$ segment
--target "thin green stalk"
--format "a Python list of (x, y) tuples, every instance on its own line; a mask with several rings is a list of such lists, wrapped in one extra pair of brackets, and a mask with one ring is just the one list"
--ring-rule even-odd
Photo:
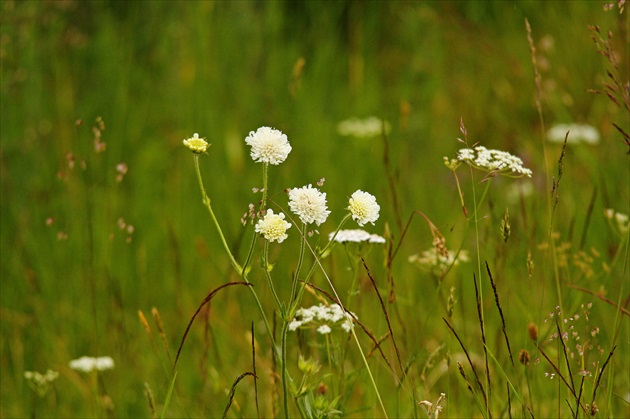
[[(387, 412), (382, 401), (379, 391), (372, 374), (370, 369), (366, 358), (357, 337), (354, 328), (352, 326), (351, 331), (360, 353), (367, 370), (369, 376), (375, 391), (378, 400), (381, 408), (385, 417), (388, 418)], [(333, 290), (334, 292), (334, 287)]]
[[(470, 167), (471, 178), (474, 206), (474, 217), (475, 231), (476, 247), (477, 259), (478, 275), (477, 277), (480, 303), (479, 307), (482, 326), (484, 323), (483, 296), (481, 263), (479, 229), (479, 220), (478, 209), (487, 194), (491, 179), (486, 180), (486, 186), (481, 198), (478, 202), (477, 199), (475, 181), (472, 167)], [(486, 376), (486, 386), (488, 390), (486, 394), (486, 414), (488, 417), (490, 408), (489, 404), (490, 400), (489, 395), (491, 390), (490, 387), (490, 379), (488, 373)], [(483, 352), (486, 358), (486, 366), (487, 364), (487, 352)]]
[(210, 199), (206, 193), (202, 178), (200, 169), (199, 164), (199, 154), (194, 153), (194, 158), (195, 168), (202, 196), (202, 201), (204, 205), (207, 208), (216, 227), (220, 238), (225, 250), (229, 257), (230, 261), (237, 272), (242, 273), (243, 269), (239, 263), (235, 259), (228, 245), (219, 223), (214, 212), (212, 208)]
[[(250, 283), (244, 268), (236, 261), (228, 245), (224, 235), (212, 208), (211, 201), (206, 192), (201, 175), (199, 164), (199, 154), (194, 154), (195, 169), (197, 176), (202, 196), (202, 201), (204, 205), (207, 208), (216, 227), (225, 250), (233, 266), (237, 271), (245, 282)], [(276, 346), (272, 331), (262, 305), (254, 288), (250, 286), (248, 288), (252, 294), (266, 327), (271, 343), (272, 349), (277, 359), (281, 359), (281, 357)]]
[(281, 367), (283, 394), (283, 403), (285, 415), (286, 418), (289, 418), (288, 401), (287, 374), (286, 349), (286, 342), (287, 338), (288, 326), (289, 322), (283, 319), (282, 338), (281, 342), (282, 348), (281, 357), (282, 355), (281, 363)]
[(269, 267), (268, 257), (269, 241), (265, 240), (264, 248), (263, 253), (263, 263), (266, 277), (268, 281), (270, 288), (275, 300), (279, 310), (280, 310), (282, 315), (284, 316), (282, 305), (274, 286)]

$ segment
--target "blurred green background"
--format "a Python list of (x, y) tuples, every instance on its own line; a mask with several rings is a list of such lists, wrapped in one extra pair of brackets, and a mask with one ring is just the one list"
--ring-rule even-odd
[[(443, 165), (443, 156), (455, 156), (461, 117), (472, 142), (518, 154), (534, 172), (535, 197), (509, 205), (505, 191), (515, 181), (497, 178), (492, 188), (482, 238), (489, 261), (502, 261), (516, 347), (525, 347), (527, 322), (554, 310), (556, 290), (539, 244), (548, 240), (549, 224), (544, 204), (561, 146), (548, 146), (549, 171), (546, 174), (531, 55), (524, 20), (531, 24), (542, 83), (542, 107), (547, 128), (557, 122), (586, 122), (601, 131), (601, 144), (569, 147), (554, 230), (578, 248), (582, 234), (600, 252), (596, 279), (582, 278), (568, 267), (565, 279), (618, 300), (623, 259), (606, 275), (599, 262), (611, 262), (618, 244), (602, 216), (605, 207), (628, 213), (628, 160), (613, 123), (628, 126), (628, 117), (603, 96), (587, 92), (601, 87), (610, 65), (597, 53), (587, 25), (598, 25), (613, 32), (627, 81), (628, 13), (606, 12), (602, 1), (2, 1), (0, 52), (1, 60), (2, 314), (0, 417), (37, 415), (84, 416), (97, 414), (86, 379), (66, 366), (81, 355), (112, 355), (117, 369), (103, 374), (101, 384), (114, 401), (109, 416), (145, 416), (150, 414), (142, 383), (149, 383), (161, 404), (169, 383), (167, 355), (159, 343), (156, 349), (138, 320), (138, 309), (148, 316), (155, 305), (162, 317), (172, 357), (193, 310), (211, 289), (235, 277), (201, 201), (191, 154), (180, 142), (197, 132), (212, 144), (208, 156), (201, 156), (202, 172), (213, 206), (231, 245), (242, 260), (252, 232), (238, 221), (261, 185), (261, 165), (253, 164), (243, 138), (263, 124), (283, 130), (294, 148), (286, 163), (270, 170), (270, 197), (286, 207), (285, 189), (325, 180), (324, 188), (333, 215), (320, 229), (324, 238), (343, 217), (348, 196), (359, 188), (375, 194), (382, 207), (381, 220), (370, 231), (399, 239), (405, 222), (414, 208), (425, 212), (457, 249), (464, 223), (453, 176)], [(260, 320), (246, 290), (229, 290), (212, 303), (210, 331), (196, 324), (183, 351), (172, 416), (220, 416), (233, 378), (249, 368), (249, 322)], [(406, 352), (422, 358), (447, 337), (437, 296), (422, 304), (435, 285), (428, 275), (407, 264), (406, 256), (431, 247), (430, 229), (419, 219), (413, 222), (395, 267)], [(383, 159), (382, 138), (358, 139), (337, 134), (337, 123), (347, 118), (377, 116), (391, 123), (388, 150), (401, 211), (396, 211)], [(477, 332), (470, 271), (474, 263), (448, 276), (448, 286), (458, 287), (461, 311), (455, 321), (474, 343)], [(594, 298), (567, 288), (565, 298), (574, 309), (585, 301), (595, 301), (594, 320), (602, 327), (602, 342), (612, 342), (615, 310)], [(34, 401), (22, 372), (50, 368), (62, 373), (45, 400)], [(476, 410), (455, 369), (448, 412), (468, 417)], [(513, 219), (512, 247), (505, 251), (498, 242), (498, 221), (508, 205)], [(295, 261), (280, 257), (298, 244), (297, 234), (283, 248), (273, 247), (278, 272), (289, 273)], [(251, 383), (243, 382), (236, 395), (246, 416), (255, 415)], [(617, 372), (628, 371), (627, 317), (621, 328)], [(525, 262), (528, 251), (534, 253), (541, 276), (528, 280)], [(370, 255), (375, 274), (387, 289), (380, 250)], [(355, 311), (381, 333), (386, 330), (378, 313)], [(94, 151), (94, 126), (101, 116), (101, 154)], [(628, 377), (616, 377), (614, 394), (628, 392)], [(625, 415), (627, 406), (617, 395), (610, 413)], [(417, 393), (422, 400), (439, 395), (440, 389), (425, 388)], [(269, 297), (262, 275), (253, 280), (264, 299)], [(541, 300), (528, 290), (547, 289)], [(379, 415), (377, 410), (359, 411), (356, 415)], [(262, 328), (256, 338), (268, 347)], [(593, 211), (587, 204), (597, 188)]]

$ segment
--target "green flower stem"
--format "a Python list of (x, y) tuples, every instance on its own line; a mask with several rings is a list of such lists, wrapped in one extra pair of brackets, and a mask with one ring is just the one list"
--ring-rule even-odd
[[(237, 271), (245, 282), (249, 284), (250, 282), (245, 271), (245, 268), (237, 263), (227, 243), (211, 205), (211, 201), (206, 192), (203, 184), (199, 164), (199, 155), (194, 153), (194, 158), (195, 168), (202, 196), (203, 203), (207, 208), (216, 227), (219, 233), (220, 238), (233, 266)], [(281, 359), (280, 354), (274, 340), (273, 333), (256, 292), (253, 287), (249, 286), (248, 288), (252, 294), (266, 327), (270, 339), (273, 352), (277, 359)], [(250, 249), (250, 255), (248, 255), (248, 262), (251, 258), (252, 249)], [(254, 238), (255, 239), (257, 235), (255, 233)]]
[(279, 310), (281, 310), (281, 314), (284, 316), (282, 305), (275, 289), (272, 279), (269, 267), (268, 257), (269, 241), (265, 239), (263, 258), (265, 273), (267, 279), (269, 283), (269, 286), (276, 301)]
[(235, 259), (228, 245), (224, 235), (214, 212), (212, 208), (210, 199), (206, 193), (201, 174), (199, 164), (199, 154), (194, 153), (194, 159), (196, 172), (201, 191), (203, 204), (205, 205), (209, 212), (213, 221), (218, 232), (222, 243), (226, 251), (233, 266), (239, 273), (243, 273), (243, 269), (240, 265)]
[[(304, 291), (309, 278), (312, 276), (318, 265), (324, 271), (323, 267), (319, 259), (322, 256), (326, 254), (334, 242), (334, 240), (340, 230), (347, 220), (352, 216), (349, 212), (342, 220), (339, 224), (331, 239), (324, 248), (320, 251), (316, 253), (311, 248), (311, 252), (315, 255), (315, 260), (309, 271), (305, 277), (303, 282), (298, 293), (297, 298), (293, 301), (289, 311), (289, 319), (293, 318), (298, 305), (301, 300)], [(307, 245), (306, 241), (302, 242)]]
[[(299, 254), (298, 261), (293, 279), (291, 297), (289, 307), (292, 306), (296, 299), (296, 294), (297, 286), (299, 275), (303, 262), (306, 245), (306, 223), (303, 223), (301, 232), (302, 238), (300, 246), (300, 250)], [(287, 317), (286, 321), (290, 321), (292, 317)]]
[(285, 415), (286, 418), (289, 418), (288, 401), (288, 393), (287, 382), (288, 380), (286, 356), (286, 344), (289, 321), (285, 319), (283, 323), (282, 332), (281, 344), (282, 348), (281, 357), (282, 355), (281, 363), (281, 367), (283, 394), (283, 403)]
[(351, 329), (353, 336), (358, 348), (364, 363), (366, 366), (367, 371), (373, 386), (378, 400), (381, 408), (385, 417), (388, 418), (387, 412), (382, 401), (379, 391), (372, 374), (370, 369), (366, 358), (359, 342), (353, 325)]

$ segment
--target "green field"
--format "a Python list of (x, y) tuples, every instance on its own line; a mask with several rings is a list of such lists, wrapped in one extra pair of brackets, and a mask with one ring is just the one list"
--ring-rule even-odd
[[(630, 417), (630, 301), (629, 248), (630, 180), (629, 13), (623, 1), (116, 1), (1, 1), (0, 6), (1, 109), (0, 132), (1, 215), (1, 280), (0, 417), (500, 417)], [(350, 333), (338, 326), (328, 333), (305, 327), (287, 332), (296, 308), (331, 303), (335, 295), (357, 319)], [(533, 176), (512, 177), (477, 169), (462, 161), (455, 172), (444, 164), (475, 145), (517, 155)], [(284, 132), (293, 150), (280, 165), (253, 162), (244, 138), (264, 125)], [(326, 193), (329, 215), (325, 223), (304, 225), (289, 207), (288, 190), (311, 184)], [(360, 227), (348, 214), (349, 197), (359, 189), (374, 195), (381, 209), (377, 222)], [(279, 244), (253, 232), (264, 208), (286, 214), (288, 239)], [(344, 219), (343, 229), (362, 229), (385, 238), (385, 243), (326, 245)], [(69, 363), (83, 356), (112, 358), (114, 368), (83, 373)], [(364, 135), (352, 135), (342, 121), (373, 118), (375, 128)], [(211, 144), (206, 154), (194, 154), (181, 143), (197, 133)], [(53, 382), (36, 384), (28, 371), (44, 373), (49, 369), (59, 373)], [(195, 160), (210, 202), (202, 200)], [(572, 124), (582, 124), (596, 134), (594, 139)], [(295, 300), (305, 281), (312, 284)]]

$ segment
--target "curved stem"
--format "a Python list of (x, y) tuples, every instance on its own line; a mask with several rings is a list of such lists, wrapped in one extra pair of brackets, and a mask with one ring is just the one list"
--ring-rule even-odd
[(266, 277), (269, 283), (269, 286), (276, 301), (279, 311), (280, 309), (284, 321), (284, 313), (282, 313), (282, 307), (281, 303), (274, 286), (273, 283), (269, 268), (268, 255), (269, 241), (265, 240), (263, 257), (263, 261), (265, 272)]

